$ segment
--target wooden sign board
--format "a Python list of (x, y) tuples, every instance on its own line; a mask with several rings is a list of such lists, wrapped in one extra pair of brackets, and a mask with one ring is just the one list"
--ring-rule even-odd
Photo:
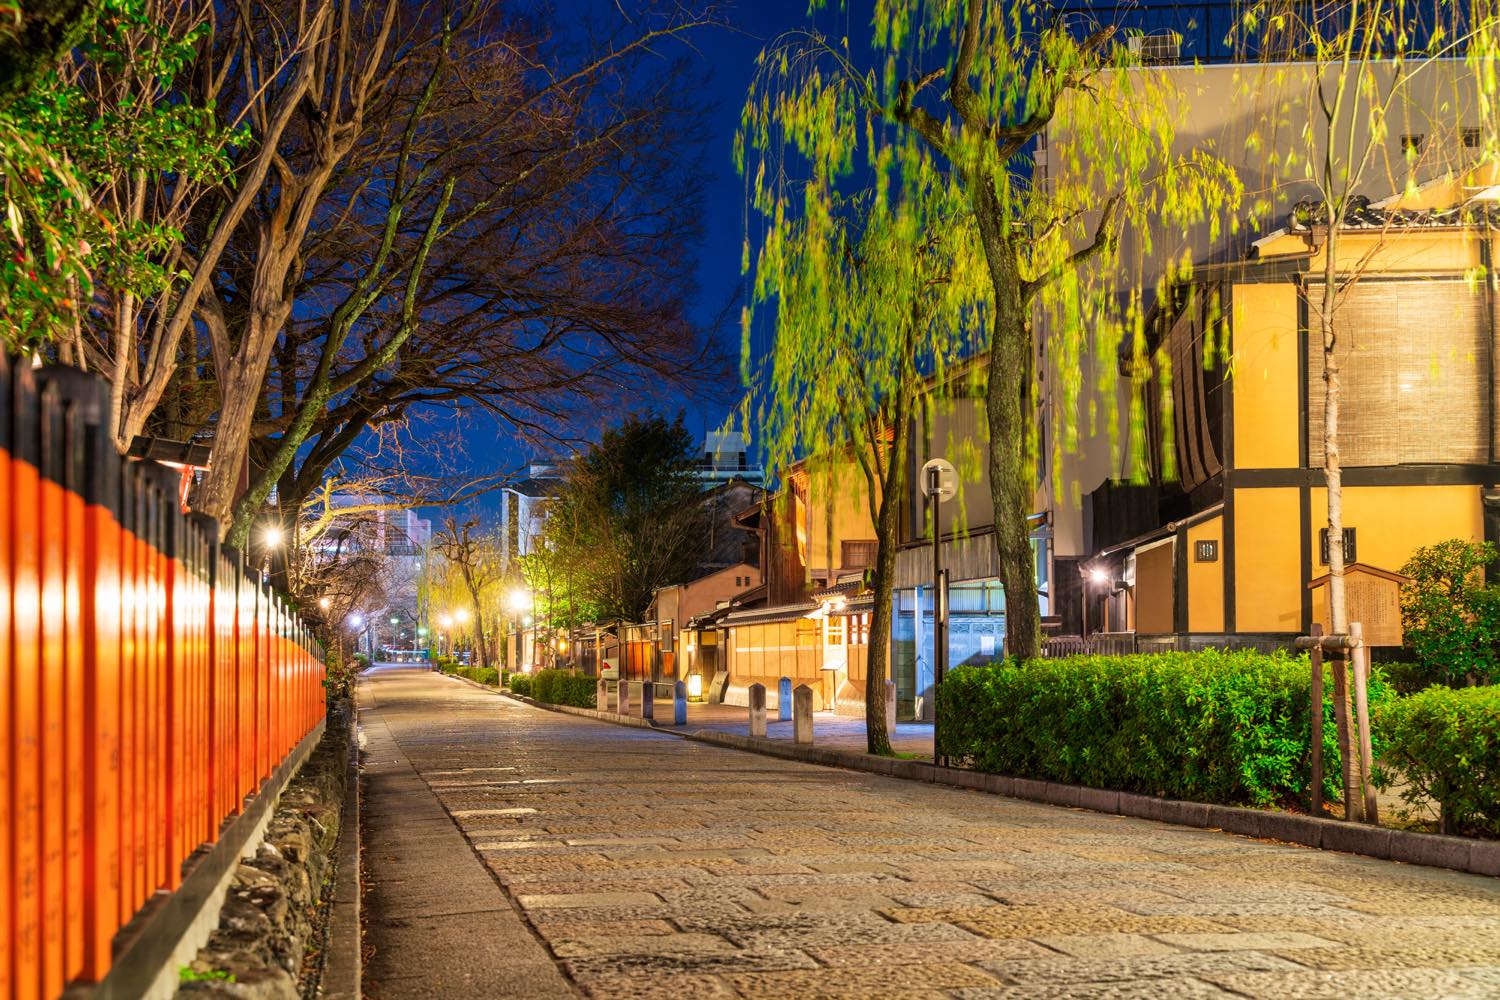
[[(1399, 574), (1360, 563), (1352, 563), (1345, 568), (1345, 588), (1348, 621), (1361, 623), (1366, 644), (1373, 647), (1403, 646), (1403, 633), (1399, 602), (1400, 586), (1407, 578)], [(1328, 574), (1311, 580), (1313, 621), (1328, 631)]]

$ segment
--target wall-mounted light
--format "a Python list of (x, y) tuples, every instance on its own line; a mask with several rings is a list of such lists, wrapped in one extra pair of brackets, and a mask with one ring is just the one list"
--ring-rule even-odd
[(688, 675), (687, 682), (687, 693), (690, 700), (697, 701), (701, 701), (703, 696), (703, 679), (702, 675), (697, 673)]

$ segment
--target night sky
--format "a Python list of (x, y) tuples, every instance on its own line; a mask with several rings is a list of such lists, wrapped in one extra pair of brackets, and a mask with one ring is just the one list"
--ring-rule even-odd
[[(778, 34), (810, 24), (805, 0), (743, 0), (716, 11), (729, 26), (705, 28), (692, 33), (689, 44), (663, 48), (663, 55), (686, 54), (704, 83), (695, 98), (702, 110), (705, 139), (700, 155), (704, 165), (702, 239), (695, 252), (698, 293), (690, 318), (706, 327), (721, 324), (719, 338), (731, 360), (739, 357), (739, 298), (742, 282), (740, 268), (745, 190), (732, 161), (732, 144), (757, 53)], [(535, 449), (516, 440), (511, 431), (485, 415), (463, 419), (458, 430), (468, 453), (453, 463), (464, 471), (480, 476), (518, 467), (535, 456)], [(720, 425), (730, 410), (726, 395), (719, 398), (666, 399), (654, 405), (670, 414), (681, 407), (690, 430), (697, 436)], [(619, 13), (610, 0), (558, 0), (554, 15), (557, 25), (618, 23)], [(817, 20), (826, 28), (869, 16), (835, 9), (819, 13)], [(597, 414), (599, 425), (608, 425), (624, 415), (624, 411)], [(629, 0), (620, 0), (628, 12)]]

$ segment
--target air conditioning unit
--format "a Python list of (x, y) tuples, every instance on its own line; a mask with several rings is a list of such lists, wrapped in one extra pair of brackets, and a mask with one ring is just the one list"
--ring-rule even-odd
[(1142, 64), (1161, 64), (1178, 62), (1181, 58), (1181, 36), (1173, 32), (1129, 36), (1127, 43), (1130, 54)]

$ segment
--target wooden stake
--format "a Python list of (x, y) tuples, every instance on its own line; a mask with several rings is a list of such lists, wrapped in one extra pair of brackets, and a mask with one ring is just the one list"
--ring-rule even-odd
[(1350, 714), (1349, 669), (1348, 650), (1339, 649), (1332, 660), (1334, 687), (1334, 704), (1341, 763), (1343, 790), (1344, 818), (1349, 821), (1356, 821), (1361, 818), (1363, 800), (1355, 781), (1356, 770), (1354, 742), (1351, 738)]
[[(1354, 695), (1360, 754), (1359, 779), (1364, 801), (1364, 820), (1371, 824), (1378, 824), (1378, 809), (1372, 777), (1373, 765), (1372, 740), (1368, 702), (1369, 648), (1361, 642), (1353, 651)], [(1362, 641), (1362, 625), (1356, 622), (1349, 625), (1350, 637)]]

